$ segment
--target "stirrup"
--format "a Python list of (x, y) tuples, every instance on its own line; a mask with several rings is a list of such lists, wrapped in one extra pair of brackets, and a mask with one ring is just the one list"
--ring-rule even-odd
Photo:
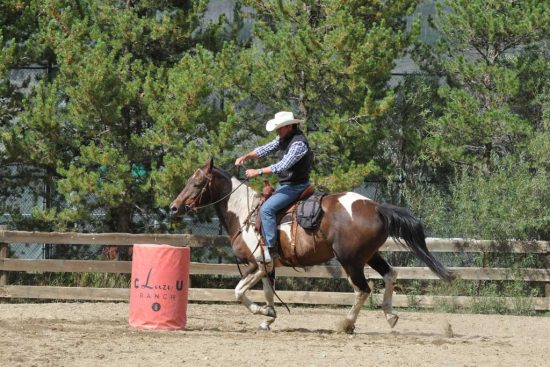
[(254, 258), (258, 262), (259, 262), (267, 264), (272, 262), (273, 260), (270, 254), (270, 252), (268, 248), (264, 246), (263, 245), (261, 250), (260, 248), (260, 254)]
[(268, 252), (270, 256), (273, 260), (276, 260), (280, 258), (280, 256), (277, 247), (268, 247)]

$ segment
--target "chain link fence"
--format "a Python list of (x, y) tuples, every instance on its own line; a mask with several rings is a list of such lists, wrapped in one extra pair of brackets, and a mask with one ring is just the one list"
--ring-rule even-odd
[[(29, 190), (24, 190), (20, 196), (6, 199), (6, 205), (19, 210), (21, 217), (27, 219), (31, 217), (31, 214), (34, 208), (44, 208), (44, 202), (43, 198), (35, 196), (32, 190), (28, 189)], [(22, 259), (44, 259), (48, 258), (49, 247), (45, 244), (33, 243), (16, 244), (18, 243), (9, 245), (10, 257)], [(13, 221), (10, 214), (5, 213), (0, 216), (0, 225), (4, 225)]]
[[(39, 243), (18, 243), (9, 245), (10, 257), (21, 259), (77, 259), (86, 260), (102, 258), (112, 259), (117, 258), (119, 249), (115, 246), (101, 246), (95, 245), (87, 246), (55, 245)], [(43, 209), (47, 207), (44, 196), (45, 188), (36, 186), (24, 192), (16, 198), (11, 198), (10, 206), (16, 210), (23, 219), (30, 219), (34, 208)], [(181, 226), (183, 232), (196, 235), (227, 235), (227, 233), (213, 212), (213, 216), (206, 221), (200, 221), (196, 218), (185, 217)], [(202, 249), (195, 252), (199, 260), (220, 262), (233, 259), (231, 249)], [(380, 183), (372, 183), (354, 191), (363, 195), (376, 200), (382, 199), (382, 189)], [(0, 225), (14, 223), (9, 214), (1, 214), (0, 219)], [(158, 229), (158, 223), (144, 225), (142, 234), (150, 231), (146, 228)], [(104, 215), (104, 211), (96, 210), (92, 215), (100, 217)], [(95, 229), (76, 229), (80, 232), (95, 232)], [(144, 219), (136, 216), (136, 224)], [(15, 230), (20, 228), (10, 227)], [(128, 250), (123, 248), (123, 252)]]
[[(26, 259), (65, 259), (69, 258), (86, 260), (99, 258), (105, 255), (105, 246), (92, 245), (88, 246), (55, 245), (40, 243), (14, 243), (9, 245), (9, 255), (11, 258)], [(201, 223), (190, 219), (185, 219), (185, 232), (197, 235), (227, 235), (226, 231), (223, 228), (218, 218), (213, 218), (208, 222)], [(20, 198), (16, 199), (11, 203), (12, 207), (18, 208), (20, 215), (24, 218), (30, 218), (34, 208), (45, 209), (45, 204), (43, 198), (35, 198), (33, 194), (29, 192), (23, 194)], [(0, 225), (6, 225), (12, 221), (11, 215), (5, 213), (0, 216)], [(17, 231), (18, 228), (9, 227)]]

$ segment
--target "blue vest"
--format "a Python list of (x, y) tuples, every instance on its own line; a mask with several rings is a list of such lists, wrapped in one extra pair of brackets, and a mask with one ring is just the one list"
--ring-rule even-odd
[(301, 184), (309, 181), (309, 174), (313, 166), (313, 153), (310, 148), (307, 139), (301, 130), (297, 129), (287, 135), (279, 144), (279, 160), (281, 160), (286, 153), (288, 153), (290, 146), (297, 141), (301, 141), (305, 143), (308, 149), (306, 154), (290, 168), (282, 172), (278, 173), (279, 181), (280, 185), (293, 184)]

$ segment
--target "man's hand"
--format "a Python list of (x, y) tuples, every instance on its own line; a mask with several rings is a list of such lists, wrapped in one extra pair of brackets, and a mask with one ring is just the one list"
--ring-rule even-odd
[(255, 177), (259, 176), (259, 169), (247, 169), (245, 173), (246, 177), (250, 179)]
[(251, 151), (237, 158), (235, 162), (235, 166), (239, 166), (243, 165), (245, 161), (251, 159), (255, 159), (258, 157), (256, 152), (254, 150)]
[(246, 155), (244, 155), (242, 156), (237, 158), (235, 162), (235, 166), (239, 166), (243, 165), (243, 164), (246, 160)]

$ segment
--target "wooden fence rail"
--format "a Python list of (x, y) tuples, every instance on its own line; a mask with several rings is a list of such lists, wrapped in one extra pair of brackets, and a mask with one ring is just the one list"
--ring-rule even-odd
[[(137, 244), (163, 244), (175, 246), (200, 247), (210, 246), (217, 247), (226, 247), (231, 245), (228, 236), (202, 236), (182, 234), (139, 234), (117, 233), (77, 233), (14, 231), (0, 230), (0, 243), (32, 243), (98, 245), (121, 246)], [(483, 240), (427, 238), (426, 242), (430, 252), (497, 252), (520, 253), (550, 253), (550, 241), (525, 241), (503, 242)], [(392, 239), (388, 239), (381, 249), (382, 251), (401, 252), (409, 250)]]
[[(34, 260), (12, 259), (0, 259), (0, 271), (52, 272), (78, 272), (131, 273), (131, 261), (72, 260)], [(550, 282), (550, 269), (538, 269), (526, 268), (513, 270), (506, 268), (458, 267), (449, 267), (459, 279), (470, 280), (515, 280), (541, 282)], [(277, 276), (305, 278), (346, 278), (346, 274), (340, 266), (320, 265), (297, 270), (290, 268), (277, 268)], [(190, 266), (190, 274), (239, 276), (239, 272), (237, 266), (233, 264), (216, 264), (192, 262)], [(393, 267), (398, 273), (398, 279), (434, 280), (439, 279), (428, 267)], [(364, 268), (366, 277), (370, 279), (382, 279), (379, 274), (368, 266)], [(241, 269), (246, 269), (243, 265)]]
[[(95, 300), (128, 300), (129, 289), (62, 287), (20, 286), (7, 284), (7, 272), (14, 271), (37, 272), (84, 272), (131, 273), (131, 262), (119, 261), (77, 260), (29, 260), (8, 258), (8, 244), (19, 243), (37, 243), (83, 245), (107, 245), (111, 246), (141, 244), (167, 244), (175, 246), (203, 247), (207, 246), (216, 247), (230, 246), (226, 236), (205, 236), (158, 234), (95, 233), (72, 233), (9, 231), (0, 229), (0, 298), (78, 299)], [(427, 238), (426, 242), (431, 252), (493, 252), (546, 254), (550, 253), (550, 242), (546, 241), (500, 242), (476, 240)], [(529, 268), (511, 270), (507, 268), (451, 267), (450, 269), (460, 278), (466, 280), (514, 280), (546, 283), (547, 289), (550, 282), (550, 268), (537, 269)], [(320, 292), (279, 291), (280, 296), (288, 303), (333, 304), (353, 304), (353, 293)], [(417, 296), (395, 295), (395, 307), (432, 307), (439, 303), (452, 304), (458, 306), (465, 306), (480, 300), (476, 297), (456, 296)], [(305, 278), (346, 278), (345, 273), (340, 266), (319, 265), (298, 270), (291, 268), (281, 268), (277, 270), (278, 276)], [(192, 262), (190, 268), (191, 275), (203, 274), (231, 276), (238, 276), (239, 272), (235, 264), (209, 264)], [(204, 301), (234, 301), (233, 290), (221, 289), (197, 289), (191, 288), (189, 296), (189, 300)], [(399, 279), (433, 280), (439, 278), (426, 267), (396, 267)], [(550, 311), (550, 293), (544, 297), (527, 298), (520, 301), (530, 303), (534, 309)], [(392, 240), (388, 240), (380, 250), (385, 251), (409, 251)], [(364, 274), (371, 279), (380, 279), (380, 275), (367, 266)], [(517, 299), (502, 297), (498, 300), (512, 308)], [(253, 292), (253, 298), (261, 300), (261, 292)], [(379, 302), (379, 295), (374, 296)]]

